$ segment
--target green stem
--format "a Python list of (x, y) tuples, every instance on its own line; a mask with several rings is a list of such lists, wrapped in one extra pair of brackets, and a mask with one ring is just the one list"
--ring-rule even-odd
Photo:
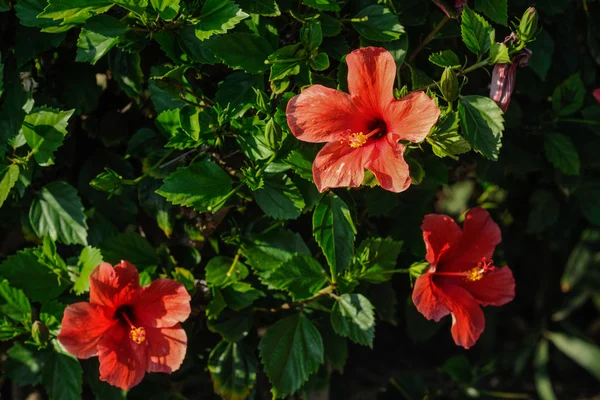
[(582, 124), (587, 125), (591, 125), (600, 126), (600, 121), (589, 120), (585, 120), (572, 118), (560, 118), (559, 117), (558, 122), (565, 122)]
[(343, 22), (341, 23), (348, 22), (355, 23), (365, 22), (369, 20), (368, 16), (363, 16), (365, 17), (355, 18), (349, 18), (339, 19), (339, 22)]
[(230, 277), (234, 270), (239, 260), (240, 256), (240, 252), (238, 251), (235, 256), (230, 268), (229, 269), (227, 273), (226, 272), (227, 277)]
[(323, 296), (328, 295), (333, 297), (337, 297), (333, 292), (334, 288), (333, 284), (322, 289), (312, 296), (306, 300), (289, 303), (285, 303), (278, 307), (274, 308), (253, 308), (257, 311), (272, 312), (277, 312), (291, 309), (295, 307), (303, 306), (318, 299)]
[(451, 17), (445, 16), (434, 28), (411, 54), (408, 59), (408, 62), (412, 62), (416, 57), (424, 48), (427, 44), (431, 42), (444, 25), (450, 20)]
[(267, 64), (283, 64), (288, 63), (299, 62), (307, 60), (307, 57), (297, 57), (295, 58), (280, 59), (274, 60), (265, 60), (264, 63)]
[(527, 394), (523, 393), (514, 393), (506, 392), (492, 391), (480, 390), (480, 394), (481, 393), (488, 396), (493, 397), (504, 399), (528, 399), (532, 398)]
[(138, 184), (143, 181), (146, 177), (160, 166), (173, 152), (174, 151), (169, 151), (153, 166), (150, 169), (140, 176), (132, 180), (126, 179), (121, 180), (121, 183), (125, 185), (134, 186)]
[[(489, 58), (485, 58), (487, 59), (480, 61), (465, 69), (457, 73), (457, 76), (463, 76), (471, 72), (481, 68), (489, 64)], [(424, 90), (436, 87), (440, 84), (439, 82), (435, 82), (433, 83), (425, 86), (411, 91), (410, 93)]]

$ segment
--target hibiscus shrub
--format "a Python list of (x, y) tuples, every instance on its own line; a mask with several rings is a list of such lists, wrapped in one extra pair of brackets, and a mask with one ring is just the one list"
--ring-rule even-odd
[(596, 152), (600, 145), (600, 81), (600, 2), (591, 0), (123, 0), (0, 0), (0, 397), (67, 399), (247, 399), (294, 398), (368, 399), (501, 398), (581, 399), (599, 395), (600, 365), (600, 165)]

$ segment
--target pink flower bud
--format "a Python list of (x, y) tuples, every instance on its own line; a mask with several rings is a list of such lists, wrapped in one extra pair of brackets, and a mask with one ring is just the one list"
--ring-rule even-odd
[(506, 112), (510, 103), (512, 93), (514, 89), (516, 77), (516, 72), (517, 68), (522, 68), (528, 65), (529, 58), (531, 57), (532, 51), (528, 49), (524, 49), (523, 51), (512, 57), (512, 64), (496, 64), (493, 71), (490, 92), (490, 98), (495, 101), (502, 110)]

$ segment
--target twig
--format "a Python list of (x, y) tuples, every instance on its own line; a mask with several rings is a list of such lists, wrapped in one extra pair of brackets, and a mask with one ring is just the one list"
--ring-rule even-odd
[(424, 47), (434, 39), (437, 34), (441, 29), (451, 18), (447, 16), (445, 16), (434, 28), (425, 38), (419, 45), (410, 55), (407, 62), (412, 62), (416, 57), (424, 48)]

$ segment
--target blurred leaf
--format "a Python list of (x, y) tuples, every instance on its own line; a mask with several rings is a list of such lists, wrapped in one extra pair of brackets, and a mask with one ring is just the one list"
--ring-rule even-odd
[(561, 278), (561, 288), (563, 292), (568, 292), (576, 285), (592, 265), (596, 266), (600, 264), (600, 260), (598, 256), (600, 253), (600, 231), (593, 229), (585, 229), (582, 233), (578, 242), (572, 250), (565, 266), (563, 274)]
[(390, 280), (393, 275), (388, 272), (396, 268), (396, 261), (402, 249), (403, 242), (382, 238), (368, 238), (361, 243), (356, 253), (361, 258), (361, 262), (364, 266), (364, 270), (359, 279), (374, 283), (381, 283)]
[(471, 95), (471, 96), (461, 96), (458, 108), (463, 136), (467, 139), (475, 151), (480, 153), (490, 160), (497, 160), (501, 145), (502, 133), (504, 129), (504, 122), (502, 110), (497, 105), (494, 101), (486, 97)]
[(221, 313), (220, 313), (218, 319), (208, 320), (207, 323), (208, 328), (213, 332), (219, 333), (223, 338), (225, 340), (231, 342), (239, 342), (248, 335), (252, 327), (254, 320), (254, 312), (244, 312), (226, 311)]
[(221, 341), (212, 351), (208, 360), (208, 368), (212, 378), (215, 392), (222, 396), (226, 400), (243, 400), (247, 398), (256, 380), (256, 375), (257, 361), (255, 356), (245, 344), (241, 343), (233, 343), (225, 341)]
[(135, 97), (141, 95), (144, 82), (144, 76), (141, 67), (141, 58), (138, 52), (128, 52), (118, 49), (109, 55), (109, 59), (110, 71), (111, 69), (113, 79), (117, 82), (119, 86), (128, 96)]
[(340, 4), (339, 6), (340, 0), (303, 0), (302, 2), (307, 5), (313, 8), (324, 11), (340, 11)]
[(209, 261), (205, 268), (206, 274), (206, 281), (208, 285), (221, 288), (227, 286), (232, 283), (245, 279), (249, 273), (248, 268), (241, 262), (237, 258), (233, 259), (229, 257), (220, 256), (216, 256)]
[(527, 65), (544, 81), (545, 81), (551, 66), (554, 53), (554, 41), (551, 35), (546, 30), (542, 29), (540, 33), (536, 36), (536, 40), (527, 45), (530, 50), (532, 50), (536, 57), (531, 57)]
[(48, 393), (51, 399), (63, 400), (81, 398), (82, 392), (82, 378), (83, 372), (78, 360), (69, 355), (57, 352), (52, 352), (49, 356), (43, 371), (42, 382)]
[(249, 283), (241, 282), (234, 282), (221, 290), (221, 293), (228, 307), (235, 311), (239, 311), (253, 304), (254, 301), (261, 297), (266, 296), (263, 292), (253, 287)]
[(87, 21), (80, 34), (77, 43), (78, 50), (77, 51), (76, 61), (83, 62), (87, 62), (94, 64), (107, 53), (113, 47), (119, 43), (121, 35), (125, 33), (127, 26), (123, 23), (115, 18), (105, 15), (101, 15), (92, 18)]
[(160, 264), (160, 260), (154, 249), (147, 240), (137, 233), (133, 232), (126, 232), (106, 239), (101, 245), (101, 250), (104, 260), (110, 264), (115, 265), (121, 262), (121, 260), (125, 260), (136, 266), (140, 271), (149, 268), (153, 268)]
[(244, 33), (230, 33), (230, 34), (213, 38), (207, 43), (207, 47), (228, 66), (234, 69), (241, 69), (249, 73), (261, 73), (267, 70), (268, 65), (263, 62), (272, 54), (273, 50), (271, 46), (267, 40), (260, 36)]
[(387, 8), (380, 5), (370, 5), (359, 12), (354, 18), (358, 19), (362, 18), (366, 20), (359, 22), (352, 22), (354, 29), (363, 37), (370, 40), (381, 42), (386, 42), (398, 40), (405, 32), (396, 15)]
[(73, 289), (76, 294), (79, 295), (89, 290), (89, 277), (91, 273), (103, 260), (102, 255), (99, 249), (89, 246), (83, 247), (83, 249), (79, 257), (78, 263), (79, 275), (75, 281)]
[(483, 13), (493, 21), (499, 24), (506, 26), (508, 25), (508, 0), (475, 0), (475, 9)]
[(56, 336), (59, 334), (64, 313), (66, 306), (58, 301), (53, 300), (48, 302), (43, 303), (41, 308), (39, 317), (40, 321), (44, 323), (52, 335)]
[(428, 341), (445, 325), (443, 321), (437, 322), (431, 320), (427, 320), (416, 308), (410, 296), (406, 302), (405, 308), (406, 328), (407, 334), (414, 343), (423, 343)]
[(352, 293), (354, 294), (344, 294), (338, 298), (331, 311), (331, 324), (336, 333), (342, 336), (347, 337), (353, 341), (360, 344), (372, 347), (375, 331), (375, 326), (374, 309), (371, 303), (367, 298), (360, 294)]
[(600, 182), (592, 181), (587, 181), (580, 185), (576, 191), (576, 195), (582, 214), (592, 223), (600, 226), (600, 210), (598, 207), (600, 200)]
[(554, 112), (560, 116), (566, 116), (576, 113), (583, 105), (584, 99), (586, 92), (585, 88), (580, 76), (580, 73), (575, 73), (557, 87), (554, 91), (552, 97), (552, 108)]
[[(488, 52), (495, 41), (495, 31), (485, 19), (473, 11), (467, 6), (465, 5), (462, 15), (461, 26), (461, 30), (462, 40), (470, 51), (478, 55), (482, 55)], [(492, 1), (499, 1), (497, 0), (489, 0)]]
[(583, 368), (585, 369), (598, 380), (600, 380), (600, 348), (592, 343), (574, 336), (571, 336), (563, 333), (551, 332), (546, 332), (545, 336), (562, 352)]
[(322, 323), (320, 331), (322, 335), (324, 346), (325, 355), (333, 367), (342, 373), (348, 357), (348, 343), (347, 339), (337, 334), (331, 325), (330, 319), (326, 319)]
[(308, 299), (314, 295), (327, 284), (327, 276), (321, 265), (313, 258), (307, 256), (298, 254), (293, 256), (292, 258), (284, 263), (270, 274), (268, 278), (262, 279), (262, 282), (276, 289), (287, 291), (294, 301), (300, 301)]
[(281, 398), (296, 392), (308, 379), (311, 374), (315, 373), (324, 361), (324, 351), (322, 338), (319, 332), (307, 317), (302, 314), (295, 314), (278, 321), (268, 329), (259, 344), (259, 351), (264, 369), (273, 386), (272, 390), (274, 397)]
[(448, 359), (441, 368), (442, 371), (446, 373), (455, 381), (462, 384), (467, 385), (472, 385), (473, 377), (471, 369), (471, 365), (468, 360), (463, 354), (458, 356), (454, 356)]
[(302, 210), (305, 206), (304, 200), (298, 189), (287, 175), (283, 174), (270, 174), (265, 176), (264, 181), (264, 187), (254, 192), (255, 200), (260, 207), (269, 217), (280, 219), (294, 219), (300, 216)]
[(545, 190), (536, 190), (530, 198), (531, 209), (529, 215), (527, 223), (527, 233), (540, 233), (546, 231), (556, 223), (560, 215), (560, 204), (552, 193), (552, 192)]
[(323, 252), (331, 268), (331, 276), (334, 277), (348, 267), (353, 251), (353, 247), (356, 231), (348, 206), (342, 199), (332, 194), (323, 198), (321, 202), (317, 205), (313, 214), (313, 234), (316, 240)]
[(15, 383), (20, 386), (33, 385), (37, 385), (41, 383), (42, 375), (48, 354), (39, 351), (30, 346), (15, 342), (7, 352), (8, 357), (4, 362), (3, 368), (7, 376)]
[(559, 133), (549, 133), (544, 136), (544, 148), (547, 159), (557, 168), (567, 175), (579, 175), (580, 163), (579, 155), (570, 138), (569, 137)]

